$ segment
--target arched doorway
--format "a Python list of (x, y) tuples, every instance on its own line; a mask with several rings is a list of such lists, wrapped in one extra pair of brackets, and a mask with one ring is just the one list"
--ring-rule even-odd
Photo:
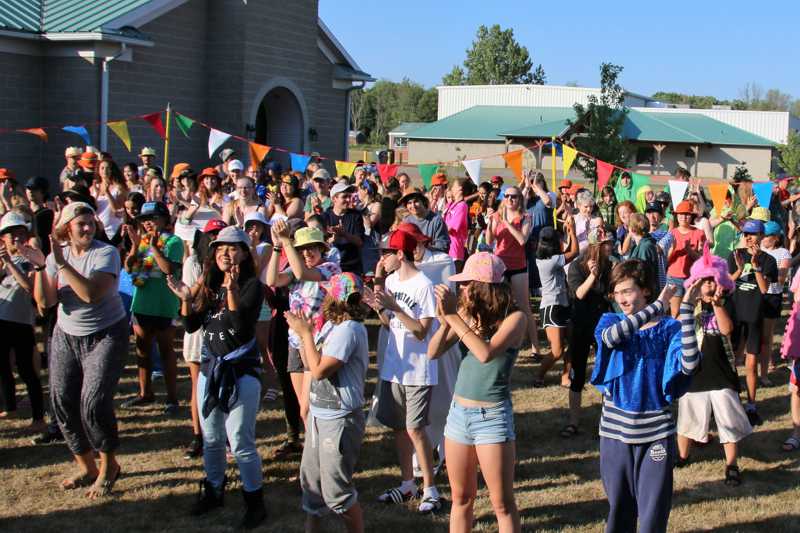
[[(256, 120), (255, 142), (299, 153), (304, 151), (305, 128), (302, 108), (292, 91), (284, 87), (279, 86), (268, 91), (263, 98), (258, 108)], [(270, 153), (271, 158), (278, 160), (286, 169), (289, 164), (289, 154), (275, 150)]]

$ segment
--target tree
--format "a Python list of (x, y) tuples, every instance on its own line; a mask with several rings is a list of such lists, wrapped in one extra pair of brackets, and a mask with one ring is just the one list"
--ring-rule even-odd
[(532, 83), (543, 84), (547, 79), (543, 68), (540, 64), (534, 73), (530, 72), (533, 65), (527, 48), (519, 44), (514, 37), (512, 28), (504, 30), (497, 24), (489, 28), (483, 25), (479, 27), (471, 48), (466, 51), (467, 56), (463, 63), (463, 67), (455, 66), (443, 79), (444, 85), (464, 85), (528, 84)]
[(438, 92), (435, 87), (426, 90), (417, 103), (417, 119), (421, 122), (432, 122), (437, 120), (438, 116)]
[[(580, 129), (583, 133), (575, 138), (575, 143), (578, 150), (592, 155), (605, 162), (622, 167), (626, 167), (632, 152), (632, 147), (622, 135), (628, 110), (624, 105), (624, 90), (618, 82), (618, 78), (624, 67), (608, 63), (602, 63), (600, 68), (601, 76), (601, 96), (590, 95), (586, 106), (579, 104), (573, 105), (577, 119), (568, 121), (571, 129)], [(593, 159), (579, 157), (575, 164), (589, 180), (596, 180), (596, 165)]]
[(787, 144), (778, 145), (777, 149), (779, 153), (778, 163), (783, 170), (790, 176), (800, 176), (800, 134), (794, 131), (790, 131), (787, 140)]

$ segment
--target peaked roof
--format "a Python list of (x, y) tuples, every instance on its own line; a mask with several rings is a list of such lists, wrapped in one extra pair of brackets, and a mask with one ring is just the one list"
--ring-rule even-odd
[[(412, 139), (499, 141), (507, 137), (528, 138), (547, 138), (563, 135), (568, 128), (568, 120), (575, 118), (574, 108), (567, 107), (479, 106), (475, 106), (415, 130), (407, 136)], [(769, 140), (704, 115), (676, 113), (649, 113), (644, 111), (629, 109), (623, 129), (623, 137), (633, 141), (746, 146), (770, 146), (774, 144)]]
[(37, 33), (70, 32), (94, 32), (107, 30), (104, 26), (108, 23), (152, 1), (153, 0), (108, 0), (88, 2), (84, 0), (3, 0), (3, 7), (0, 11), (0, 28), (11, 30)]
[(407, 136), (407, 135), (423, 126), (430, 124), (425, 122), (405, 122), (400, 124), (396, 127), (389, 131), (388, 134), (403, 135)]

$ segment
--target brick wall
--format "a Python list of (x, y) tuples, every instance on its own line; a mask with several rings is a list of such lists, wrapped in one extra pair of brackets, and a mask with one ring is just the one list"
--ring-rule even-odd
[[(41, 102), (43, 65), (40, 58), (0, 52), (0, 70), (3, 74), (0, 80), (0, 129), (12, 129), (42, 126)], [(41, 172), (40, 162), (43, 151), (43, 144), (36, 136), (17, 133), (1, 133), (0, 138), (0, 167), (6, 167), (14, 171), (21, 179)]]

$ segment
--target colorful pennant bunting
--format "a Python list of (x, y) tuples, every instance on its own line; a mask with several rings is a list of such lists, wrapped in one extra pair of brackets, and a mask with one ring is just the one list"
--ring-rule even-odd
[(84, 126), (63, 126), (62, 130), (79, 135), (84, 141), (87, 146), (92, 146), (91, 139), (87, 130)]
[(507, 165), (512, 171), (518, 179), (522, 180), (523, 176), (522, 169), (523, 171), (523, 150), (521, 149), (510, 152), (504, 153), (502, 156), (505, 161)]
[(475, 184), (478, 185), (480, 184), (480, 176), (482, 163), (482, 159), (473, 159), (469, 160), (463, 160), (462, 163), (467, 173)]
[(310, 155), (307, 155), (295, 153), (290, 153), (291, 167), (292, 171), (305, 172), (311, 157)]
[(41, 128), (30, 128), (26, 129), (21, 129), (16, 131), (20, 132), (35, 135), (41, 139), (42, 141), (47, 142), (48, 140), (48, 136), (46, 132)]
[(437, 170), (439, 166), (438, 164), (423, 164), (417, 166), (420, 173), (423, 183), (426, 189), (430, 188), (431, 184), (431, 179), (433, 175)]
[(759, 205), (760, 206), (768, 209), (770, 205), (773, 187), (774, 186), (773, 182), (753, 182), (752, 186), (754, 195), (755, 195)]
[(708, 187), (712, 202), (717, 216), (719, 216), (724, 208), (728, 189), (728, 185), (725, 183), (710, 183)]
[(185, 137), (189, 138), (189, 132), (195, 121), (179, 113), (175, 113), (175, 121), (178, 127)]
[(215, 128), (210, 128), (208, 143), (209, 160), (211, 159), (218, 148), (220, 148), (231, 136), (230, 134), (214, 129)]
[(566, 145), (562, 145), (563, 156), (562, 165), (562, 171), (565, 178), (567, 177), (572, 166), (577, 156), (577, 150), (571, 147)]
[(250, 142), (249, 147), (250, 163), (252, 168), (257, 168), (266, 156), (271, 149), (271, 147), (266, 145)]
[(128, 151), (131, 152), (131, 138), (129, 133), (128, 126), (126, 121), (117, 121), (113, 122), (108, 122), (107, 125), (116, 135), (122, 142), (125, 146)]
[(614, 165), (605, 162), (598, 159), (596, 162), (597, 186), (598, 189), (602, 189), (608, 182), (614, 170)]
[(400, 166), (399, 164), (378, 164), (377, 167), (382, 181), (385, 185), (391, 177), (395, 176)]
[(166, 133), (164, 125), (161, 116), (161, 112), (160, 112), (143, 115), (142, 119), (149, 123), (153, 129), (157, 132), (162, 139), (166, 139)]
[(678, 204), (682, 201), (684, 197), (689, 186), (689, 182), (685, 181), (677, 180), (668, 180), (669, 191), (671, 196), (672, 201), (673, 209), (676, 209)]
[(340, 161), (336, 160), (335, 164), (337, 176), (343, 176), (350, 177), (353, 173), (357, 165), (358, 164), (354, 162)]

